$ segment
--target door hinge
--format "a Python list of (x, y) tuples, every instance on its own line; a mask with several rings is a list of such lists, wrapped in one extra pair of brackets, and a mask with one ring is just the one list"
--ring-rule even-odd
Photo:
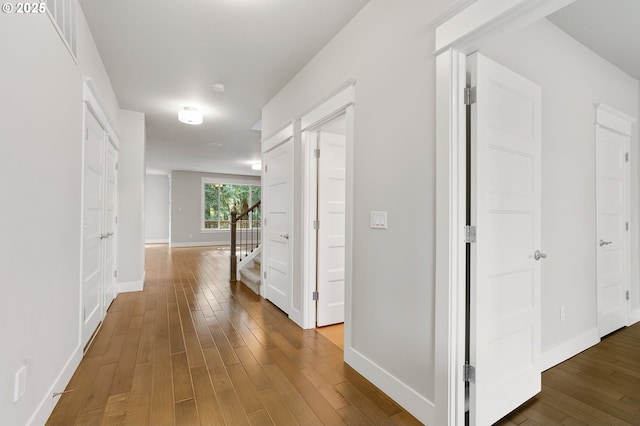
[(477, 99), (476, 91), (476, 87), (473, 87), (469, 88), (465, 88), (464, 91), (464, 104), (467, 105), (471, 105), (476, 103)]
[(83, 308), (83, 321), (86, 321), (86, 308)]
[(264, 218), (264, 225), (266, 228), (267, 224), (267, 218)]
[(115, 224), (119, 223), (118, 222), (118, 217), (116, 216), (114, 217), (115, 221)]
[(630, 226), (629, 222), (626, 222), (625, 225), (625, 230), (628, 231), (629, 231), (630, 227)]
[(318, 230), (319, 228), (319, 220), (314, 220), (313, 223), (313, 228), (314, 230)]
[(476, 227), (474, 226), (466, 225), (465, 228), (465, 243), (476, 243), (477, 238), (476, 233)]
[(626, 292), (626, 299), (627, 301), (630, 300), (630, 292), (628, 289)]
[(114, 278), (117, 278), (118, 274), (117, 276), (117, 270), (114, 270)]
[(312, 299), (313, 301), (317, 301), (319, 297), (319, 295), (317, 291), (314, 291), (312, 294)]
[(265, 164), (264, 168), (265, 174), (268, 170), (268, 165)]
[(625, 162), (629, 162), (630, 158), (630, 154), (631, 153), (627, 152), (625, 154)]
[(265, 270), (263, 273), (263, 279), (265, 279), (266, 281), (267, 277), (267, 273)]
[(320, 149), (315, 149), (314, 152), (314, 157), (316, 158), (320, 158)]
[(118, 166), (119, 164), (117, 161), (115, 164), (115, 170), (118, 170)]
[(88, 140), (89, 132), (89, 130), (87, 126), (85, 129), (85, 141)]
[(463, 374), (464, 382), (474, 383), (475, 381), (475, 367), (467, 363), (463, 367)]

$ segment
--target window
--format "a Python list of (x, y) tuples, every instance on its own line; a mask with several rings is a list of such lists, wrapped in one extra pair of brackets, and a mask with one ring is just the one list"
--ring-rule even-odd
[[(229, 229), (231, 221), (231, 208), (235, 205), (238, 213), (245, 211), (250, 207), (261, 199), (261, 187), (253, 185), (243, 185), (203, 182), (203, 206), (202, 229)], [(251, 213), (249, 218), (237, 222), (238, 228), (259, 228), (261, 219), (260, 210), (256, 209)]]

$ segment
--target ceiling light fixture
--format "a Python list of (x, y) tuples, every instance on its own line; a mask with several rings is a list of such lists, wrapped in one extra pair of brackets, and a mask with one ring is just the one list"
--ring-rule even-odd
[(261, 162), (253, 162), (251, 166), (252, 170), (254, 170), (258, 171), (262, 169), (262, 165)]
[(203, 123), (203, 114), (194, 107), (186, 106), (181, 110), (179, 111), (178, 116), (179, 121), (186, 124), (199, 125)]
[(216, 83), (212, 85), (212, 89), (217, 92), (221, 93), (225, 91), (225, 85), (221, 83)]

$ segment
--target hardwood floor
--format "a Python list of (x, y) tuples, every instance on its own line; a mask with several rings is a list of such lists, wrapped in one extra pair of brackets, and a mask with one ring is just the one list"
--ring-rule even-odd
[(542, 373), (542, 392), (496, 424), (500, 426), (524, 425), (587, 425), (591, 426), (604, 425), (640, 425), (640, 322), (630, 327), (621, 330), (605, 338), (597, 345)]
[(343, 351), (315, 330), (301, 330), (278, 309), (249, 290), (242, 283), (228, 284), (228, 251), (221, 248), (186, 248), (170, 249), (165, 245), (151, 245), (146, 248), (147, 277), (144, 292), (120, 294), (112, 305), (95, 340), (89, 349), (48, 421), (48, 425), (208, 425), (384, 424), (415, 425), (420, 423), (374, 386), (342, 361)]

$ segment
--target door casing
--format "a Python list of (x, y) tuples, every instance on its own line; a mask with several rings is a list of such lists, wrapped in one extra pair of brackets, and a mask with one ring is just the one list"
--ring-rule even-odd
[(303, 284), (302, 292), (303, 298), (302, 310), (303, 316), (302, 327), (306, 329), (315, 328), (317, 311), (315, 302), (312, 297), (316, 287), (316, 264), (317, 256), (316, 233), (313, 227), (313, 223), (317, 215), (317, 164), (314, 152), (316, 148), (316, 139), (315, 130), (337, 117), (344, 114), (346, 123), (346, 184), (345, 199), (346, 203), (345, 222), (345, 326), (344, 330), (345, 348), (350, 347), (351, 299), (352, 232), (353, 214), (352, 206), (353, 194), (353, 178), (354, 100), (355, 80), (349, 80), (320, 102), (300, 119), (302, 147), (304, 160), (302, 192), (303, 204), (302, 220)]
[(435, 424), (465, 425), (465, 385), (463, 373), (465, 349), (465, 284), (466, 252), (463, 233), (466, 220), (466, 162), (466, 114), (463, 96), (466, 80), (466, 56), (480, 48), (484, 40), (498, 33), (502, 34), (522, 28), (541, 19), (573, 2), (575, 0), (513, 0), (497, 2), (492, 0), (478, 0), (470, 5), (468, 1), (459, 1), (431, 21), (431, 25), (435, 28), (436, 90), (436, 230), (435, 358), (436, 370), (443, 372), (436, 375), (435, 390)]

